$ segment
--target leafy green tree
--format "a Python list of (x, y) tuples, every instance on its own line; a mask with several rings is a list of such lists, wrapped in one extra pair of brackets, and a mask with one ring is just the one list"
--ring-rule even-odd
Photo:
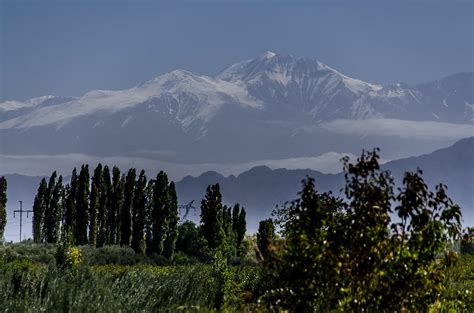
[(44, 218), (42, 227), (43, 237), (44, 242), (50, 243), (54, 243), (58, 240), (62, 208), (63, 195), (64, 191), (62, 183), (62, 175), (57, 180), (57, 174), (55, 170), (51, 176), (49, 181), (47, 190), (46, 195), (46, 204), (44, 214)]
[[(343, 201), (328, 194), (315, 192), (314, 180), (309, 178), (304, 181), (300, 198), (278, 212), (280, 225), (284, 237), (267, 266), (268, 277), (264, 280), (270, 283), (267, 298), (272, 303), (296, 312), (317, 311), (367, 311), (371, 312), (386, 311), (430, 311), (436, 303), (442, 302), (444, 270), (453, 263), (453, 253), (446, 249), (446, 243), (457, 238), (460, 232), (460, 209), (446, 196), (444, 185), (438, 185), (435, 192), (429, 191), (419, 172), (405, 174), (402, 188), (395, 195), (393, 179), (389, 173), (380, 169), (378, 151), (364, 152), (354, 165), (347, 158), (343, 159), (346, 182), (344, 191), (347, 200)], [(398, 214), (399, 221), (392, 221), (389, 212)]]
[(133, 231), (131, 243), (131, 247), (137, 252), (144, 253), (145, 251), (144, 233), (146, 220), (146, 189), (147, 181), (144, 170), (142, 170), (139, 175), (138, 179), (136, 183), (135, 191), (133, 199), (132, 214), (132, 219)]
[(145, 215), (145, 228), (146, 254), (150, 255), (152, 253), (152, 249), (153, 243), (152, 244), (153, 232), (153, 223), (152, 219), (153, 201), (154, 186), (155, 182), (153, 179), (150, 179), (146, 187), (145, 194), (146, 198)]
[(58, 240), (60, 235), (60, 231), (62, 215), (64, 203), (64, 192), (63, 179), (61, 175), (60, 175), (53, 191), (51, 202), (51, 206), (52, 218), (51, 222), (53, 226), (51, 234), (51, 243), (56, 243)]
[(101, 191), (99, 199), (98, 214), (98, 225), (97, 246), (100, 247), (107, 243), (110, 243), (110, 225), (106, 222), (109, 215), (111, 200), (112, 189), (109, 166), (105, 165), (102, 172), (102, 180)]
[(46, 209), (46, 203), (47, 183), (45, 178), (43, 178), (40, 183), (34, 200), (33, 209), (33, 220), (32, 225), (33, 241), (36, 243), (41, 243), (43, 240), (43, 234), (42, 230), (44, 218), (44, 213)]
[(207, 186), (205, 198), (201, 201), (201, 231), (202, 235), (206, 241), (208, 247), (212, 250), (219, 248), (226, 250), (226, 232), (224, 228), (224, 220), (227, 213), (224, 212), (224, 208), (222, 202), (222, 196), (220, 192), (219, 184)]
[(2, 242), (4, 238), (4, 232), (7, 220), (6, 204), (7, 202), (7, 182), (6, 178), (3, 176), (1, 177), (0, 178), (0, 242)]
[(168, 224), (167, 217), (169, 214), (170, 202), (169, 185), (167, 174), (161, 170), (158, 174), (154, 183), (153, 198), (153, 202), (151, 214), (152, 231), (151, 246), (149, 250), (152, 253), (162, 254), (163, 253), (165, 237), (168, 231)]
[(76, 210), (74, 228), (75, 226), (74, 237), (77, 245), (84, 245), (88, 243), (87, 231), (89, 223), (89, 208), (90, 186), (90, 178), (89, 169), (87, 164), (81, 166), (81, 170), (79, 176), (77, 185), (76, 202)]
[(174, 182), (170, 182), (168, 189), (168, 192), (170, 200), (168, 203), (169, 207), (167, 211), (168, 215), (166, 218), (168, 226), (166, 237), (163, 246), (164, 247), (163, 251), (163, 255), (169, 258), (173, 256), (175, 250), (176, 242), (178, 235), (178, 222), (179, 218), (178, 205), (178, 201)]
[(123, 205), (124, 195), (124, 184), (125, 179), (121, 175), (120, 169), (114, 166), (113, 170), (112, 185), (112, 193), (110, 207), (108, 214), (108, 220), (107, 218), (108, 227), (107, 227), (110, 231), (110, 244), (119, 244), (120, 242), (121, 214)]
[(186, 221), (178, 226), (178, 235), (176, 243), (176, 250), (184, 253), (191, 256), (197, 256), (200, 254), (200, 250), (199, 239), (200, 239), (198, 227), (191, 221)]
[(132, 221), (131, 217), (134, 195), (135, 191), (136, 177), (136, 170), (133, 168), (128, 171), (125, 182), (124, 189), (124, 199), (121, 213), (120, 226), (121, 230), (120, 231), (121, 238), (120, 243), (121, 246), (130, 246), (132, 227), (131, 223)]
[(75, 228), (74, 224), (75, 222), (76, 207), (78, 184), (77, 171), (75, 167), (72, 172), (70, 183), (66, 188), (65, 197), (63, 220), (64, 229), (71, 234), (70, 236), (74, 237), (72, 233)]
[(275, 227), (274, 223), (272, 219), (267, 219), (259, 222), (259, 226), (257, 236), (257, 245), (263, 259), (267, 259), (269, 252), (269, 247), (272, 242), (274, 242), (276, 236), (275, 233)]
[(92, 178), (91, 190), (90, 195), (89, 220), (89, 244), (94, 247), (97, 245), (98, 221), (98, 215), (103, 184), (102, 179), (102, 165), (99, 163), (95, 169), (94, 174)]
[(244, 208), (240, 208), (240, 204), (236, 204), (233, 209), (232, 216), (232, 225), (233, 231), (235, 235), (236, 249), (239, 255), (241, 254), (241, 247), (246, 231), (246, 212)]

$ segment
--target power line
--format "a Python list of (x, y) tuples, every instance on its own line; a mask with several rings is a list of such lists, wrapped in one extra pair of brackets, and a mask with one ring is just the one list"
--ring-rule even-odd
[(28, 214), (34, 212), (31, 210), (25, 210), (25, 212), (22, 208), (22, 201), (19, 201), (20, 205), (20, 210), (15, 210), (13, 211), (14, 215), (14, 219), (15, 217), (15, 213), (19, 213), (20, 217), (20, 225), (19, 223), (20, 229), (20, 241), (21, 243), (22, 231), (22, 214), (25, 213), (27, 214), (27, 218), (29, 217)]

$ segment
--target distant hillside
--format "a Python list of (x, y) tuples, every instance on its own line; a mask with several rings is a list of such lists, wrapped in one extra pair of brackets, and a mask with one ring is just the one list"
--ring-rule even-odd
[[(332, 191), (337, 194), (343, 186), (344, 182), (343, 174), (325, 174), (311, 170), (291, 170), (281, 169), (273, 170), (264, 166), (258, 166), (237, 176), (225, 177), (215, 172), (207, 172), (197, 177), (186, 177), (177, 183), (178, 196), (182, 202), (193, 200), (199, 201), (203, 196), (208, 185), (214, 183), (220, 183), (223, 196), (223, 200), (229, 204), (239, 202), (248, 209), (250, 218), (250, 230), (255, 228), (259, 220), (270, 215), (275, 206), (296, 198), (298, 192), (301, 188), (301, 180), (306, 176), (314, 177), (316, 181), (316, 188), (320, 191)], [(441, 149), (425, 155), (392, 161), (382, 167), (391, 171), (399, 184), (405, 171), (415, 171), (418, 167), (423, 169), (425, 181), (433, 188), (437, 184), (442, 182), (448, 186), (449, 194), (454, 200), (462, 206), (466, 224), (474, 224), (474, 136), (459, 141), (447, 148)]]
[[(295, 199), (301, 188), (301, 180), (306, 176), (314, 177), (316, 181), (316, 188), (320, 191), (332, 191), (337, 194), (342, 187), (344, 182), (343, 174), (324, 174), (317, 171), (305, 169), (295, 170), (279, 169), (273, 170), (265, 166), (257, 166), (237, 176), (232, 175), (225, 177), (216, 172), (207, 172), (197, 177), (187, 176), (177, 183), (177, 190), (180, 203), (185, 203), (195, 199), (195, 206), (199, 209), (200, 201), (205, 193), (206, 188), (209, 184), (220, 183), (224, 202), (231, 204), (238, 202), (245, 206), (248, 212), (248, 229), (251, 233), (256, 230), (258, 221), (269, 216), (276, 205), (281, 205), (288, 201)], [(448, 186), (449, 195), (462, 206), (466, 224), (474, 225), (474, 136), (459, 141), (449, 147), (437, 150), (429, 154), (397, 160), (386, 163), (383, 167), (391, 171), (399, 184), (405, 171), (414, 171), (418, 167), (424, 171), (424, 178), (431, 187), (438, 183), (442, 182)], [(41, 177), (33, 177), (18, 175), (6, 175), (8, 183), (8, 205), (9, 213), (6, 234), (7, 239), (12, 240), (18, 238), (18, 218), (13, 219), (12, 211), (18, 208), (18, 201), (23, 200), (24, 208), (31, 208), (36, 191)], [(31, 233), (31, 219), (24, 219), (25, 234)], [(189, 218), (199, 221), (199, 210), (191, 213)]]

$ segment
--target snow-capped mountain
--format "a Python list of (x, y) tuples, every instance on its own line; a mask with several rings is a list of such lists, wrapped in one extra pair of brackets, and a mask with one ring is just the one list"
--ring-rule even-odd
[[(0, 103), (0, 149), (2, 154), (29, 153), (63, 153), (78, 152), (103, 155), (141, 151), (169, 150), (207, 160), (209, 155), (213, 157), (223, 153), (221, 160), (228, 161), (237, 156), (236, 150), (264, 157), (280, 151), (296, 154), (307, 154), (338, 149), (336, 145), (327, 142), (315, 150), (307, 146), (308, 139), (317, 140), (329, 136), (317, 126), (336, 120), (360, 120), (385, 118), (403, 120), (474, 124), (474, 72), (460, 73), (429, 83), (412, 86), (404, 84), (385, 86), (369, 83), (349, 77), (316, 60), (266, 52), (257, 58), (232, 65), (214, 77), (200, 76), (181, 70), (175, 70), (128, 89), (115, 91), (95, 90), (76, 98), (46, 96), (23, 102), (11, 101)], [(353, 142), (335, 134), (333, 139), (345, 146)], [(224, 151), (213, 152), (217, 147)]]

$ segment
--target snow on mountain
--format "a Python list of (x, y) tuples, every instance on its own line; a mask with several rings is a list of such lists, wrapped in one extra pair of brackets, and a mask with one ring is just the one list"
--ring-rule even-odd
[[(100, 154), (123, 153), (145, 150), (168, 150), (181, 152), (184, 160), (199, 157), (203, 160), (226, 161), (232, 159), (252, 161), (250, 156), (261, 159), (275, 157), (284, 158), (330, 151), (343, 151), (349, 144), (356, 153), (364, 140), (364, 146), (383, 145), (385, 141), (367, 142), (355, 131), (347, 141), (347, 134), (331, 134), (322, 126), (332, 121), (353, 121), (383, 119), (468, 124), (474, 123), (474, 73), (460, 73), (435, 81), (418, 85), (397, 84), (386, 86), (365, 82), (345, 75), (317, 60), (267, 52), (258, 57), (231, 65), (215, 77), (201, 76), (182, 70), (173, 71), (124, 90), (95, 90), (76, 98), (46, 96), (25, 101), (7, 101), (0, 104), (0, 133), (2, 153), (74, 152)], [(325, 141), (313, 147), (307, 143)], [(327, 140), (329, 135), (334, 136), (333, 140)]]
[[(131, 88), (117, 91), (99, 90), (90, 91), (79, 98), (53, 106), (41, 107), (36, 110), (1, 123), (0, 129), (17, 128), (28, 128), (52, 124), (63, 125), (75, 118), (96, 113), (111, 114), (136, 106), (154, 101), (159, 103), (156, 112), (167, 111), (182, 123), (183, 128), (187, 128), (196, 120), (200, 120), (204, 123), (208, 122), (224, 104), (237, 104), (243, 107), (258, 108), (262, 105), (255, 99), (251, 99), (246, 90), (239, 85), (205, 76), (197, 76), (187, 71), (181, 70), (176, 70)], [(9, 101), (0, 104), (0, 108), (18, 108), (35, 106), (45, 98), (50, 100), (51, 96), (32, 99), (24, 103)]]
[(43, 96), (34, 98), (24, 101), (15, 101), (15, 100), (0, 102), (0, 112), (16, 111), (18, 110), (35, 108), (41, 106), (47, 106), (66, 102), (75, 99), (74, 97), (60, 97), (49, 95)]
[(312, 59), (308, 59), (286, 55), (279, 55), (273, 52), (267, 51), (258, 58), (241, 62), (233, 65), (221, 72), (217, 77), (227, 81), (240, 81), (249, 82), (261, 80), (264, 76), (285, 86), (292, 81), (302, 83), (306, 79), (315, 79), (314, 86), (327, 84), (327, 91), (330, 92), (341, 83), (355, 94), (381, 89), (381, 86), (367, 83), (344, 75), (322, 63)]
[[(166, 111), (186, 129), (199, 120), (203, 125), (212, 120), (223, 107), (232, 105), (246, 109), (257, 109), (283, 116), (293, 113), (307, 115), (317, 122), (344, 118), (351, 119), (390, 117), (399, 118), (410, 117), (419, 120), (446, 120), (446, 115), (452, 119), (472, 121), (472, 93), (473, 87), (472, 72), (458, 82), (465, 89), (459, 97), (455, 79), (451, 78), (418, 86), (410, 86), (399, 84), (391, 86), (383, 86), (369, 83), (349, 77), (316, 60), (267, 52), (256, 58), (234, 64), (215, 77), (199, 76), (184, 70), (175, 70), (131, 88), (117, 91), (99, 90), (91, 91), (78, 98), (65, 98), (61, 101), (57, 101), (58, 97), (48, 96), (36, 98), (24, 102), (12, 101), (0, 102), (0, 113), (27, 108), (32, 110), (0, 123), (0, 129), (17, 128), (27, 128), (52, 124), (63, 125), (76, 118), (100, 112), (110, 114), (146, 103), (155, 102), (156, 111)], [(448, 102), (457, 101), (456, 97), (463, 100), (461, 109), (452, 116)], [(442, 101), (442, 108), (438, 105), (429, 110), (433, 103)], [(39, 104), (55, 100), (51, 105), (43, 106)], [(464, 100), (465, 94), (470, 92), (471, 96)]]

